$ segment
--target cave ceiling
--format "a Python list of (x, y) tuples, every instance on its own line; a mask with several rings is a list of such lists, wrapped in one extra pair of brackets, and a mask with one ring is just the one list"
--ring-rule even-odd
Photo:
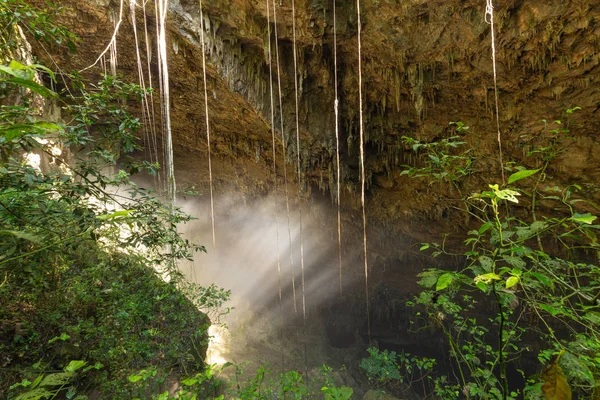
[[(362, 57), (368, 219), (408, 232), (419, 241), (429, 232), (423, 221), (435, 221), (436, 230), (454, 229), (465, 222), (450, 200), (501, 181), (495, 112), (491, 33), (483, 0), (365, 0), (361, 1)], [(546, 185), (580, 184), (586, 197), (598, 200), (600, 103), (600, 3), (592, 0), (512, 0), (495, 2), (494, 16), (499, 120), (505, 166), (540, 167), (541, 157), (527, 153), (558, 139), (566, 151), (559, 154), (547, 172)], [(282, 114), (289, 182), (293, 182), (296, 147), (292, 9), (290, 0), (270, 2), (270, 16), (265, 2), (250, 0), (204, 0), (208, 87), (214, 176), (216, 191), (238, 191), (257, 196), (267, 193), (272, 186), (271, 109), (267, 48), (269, 31), (274, 52), (273, 3), (277, 13), (277, 28), (283, 110), (279, 113), (275, 53), (272, 60), (275, 124), (278, 136)], [(302, 185), (306, 193), (319, 190), (329, 195), (335, 184), (334, 45), (332, 1), (298, 0), (295, 5), (297, 32), (298, 119), (301, 141)], [(194, 185), (201, 191), (207, 191), (206, 144), (199, 1), (171, 0), (168, 24), (172, 119), (176, 174), (179, 185)], [(339, 120), (343, 206), (350, 214), (360, 206), (358, 69), (356, 4), (352, 1), (337, 0), (337, 65), (340, 110)], [(76, 54), (65, 50), (55, 57), (56, 64), (65, 71), (78, 70), (94, 62), (110, 40), (119, 12), (119, 2), (104, 0), (63, 0), (61, 20), (81, 38)], [(427, 143), (457, 134), (449, 122), (459, 121), (470, 127), (460, 134), (470, 152), (473, 174), (459, 180), (458, 188), (446, 183), (435, 183), (401, 174), (406, 165), (419, 165), (423, 160), (401, 139), (404, 135)], [(126, 2), (118, 37), (118, 72), (137, 81), (137, 65), (130, 13)], [(151, 47), (156, 46), (154, 4), (148, 1), (146, 19)], [(545, 130), (543, 121), (563, 120), (570, 132), (557, 137)], [(141, 4), (137, 5), (137, 24), (140, 48), (145, 49), (146, 40)], [(564, 111), (577, 105), (581, 110), (567, 117)], [(153, 54), (151, 66), (156, 81), (158, 67)], [(278, 147), (278, 164), (282, 172), (282, 149)], [(99, 66), (85, 72), (99, 75)], [(43, 49), (35, 48), (41, 58), (45, 57)]]

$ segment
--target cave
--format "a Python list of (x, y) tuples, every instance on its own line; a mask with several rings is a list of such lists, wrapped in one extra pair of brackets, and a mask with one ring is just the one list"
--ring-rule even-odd
[[(160, 163), (162, 180), (147, 176), (134, 178), (140, 186), (153, 188), (198, 219), (181, 228), (185, 236), (206, 246), (207, 252), (180, 266), (187, 278), (203, 285), (214, 283), (232, 291), (231, 313), (223, 317), (229, 327), (227, 346), (218, 353), (228, 361), (266, 362), (310, 375), (323, 363), (344, 369), (337, 380), (353, 388), (358, 399), (367, 394), (369, 384), (358, 365), (369, 347), (436, 360), (439, 374), (456, 375), (456, 360), (440, 321), (429, 319), (423, 306), (413, 304), (423, 289), (418, 283), (427, 268), (458, 272), (470, 265), (462, 244), (481, 227), (461, 200), (485, 191), (521, 170), (544, 172), (543, 188), (578, 186), (580, 198), (599, 203), (600, 145), (596, 134), (600, 128), (600, 5), (591, 0), (509, 1), (486, 6), (483, 0), (440, 0), (434, 5), (422, 0), (374, 0), (361, 2), (360, 19), (354, 2), (221, 0), (204, 1), (201, 19), (198, 1), (173, 0), (168, 3), (165, 50), (169, 73), (170, 134), (162, 127), (139, 135), (144, 149), (135, 154), (136, 159)], [(158, 28), (153, 1), (132, 3), (138, 19), (121, 0), (62, 0), (59, 20), (81, 38), (76, 53), (65, 51), (50, 57), (41, 44), (32, 41), (33, 55), (59, 71), (78, 71), (93, 81), (108, 67), (134, 83), (141, 76), (157, 81), (162, 67), (157, 57)], [(537, 337), (524, 331), (522, 361), (499, 373), (510, 376), (510, 391), (522, 389), (528, 376), (539, 375), (546, 366), (536, 359)], [(493, 303), (474, 292), (478, 304), (472, 318), (485, 318)], [(567, 255), (577, 262), (596, 263), (597, 257), (582, 250)], [(532, 204), (524, 201), (511, 217), (527, 219)], [(555, 209), (540, 200), (540, 214), (551, 219)], [(114, 45), (97, 65), (91, 66), (114, 37)], [(418, 387), (403, 394), (422, 399), (426, 394)], [(149, 119), (143, 105), (133, 103), (134, 112)], [(159, 86), (151, 97), (160, 105), (163, 94)], [(593, 206), (582, 204), (576, 215), (594, 211)], [(548, 147), (561, 145), (548, 162)], [(494, 331), (480, 336), (493, 343)], [(544, 249), (554, 249), (556, 242), (547, 242)], [(560, 128), (548, 128), (558, 120)]]

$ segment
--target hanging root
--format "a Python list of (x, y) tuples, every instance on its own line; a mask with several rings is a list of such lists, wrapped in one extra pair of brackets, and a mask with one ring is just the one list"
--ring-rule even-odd
[[(296, 170), (298, 190), (298, 200), (300, 239), (301, 271), (302, 306), (304, 345), (304, 362), (305, 376), (308, 376), (307, 336), (306, 319), (305, 279), (304, 268), (304, 255), (303, 228), (301, 194), (301, 174), (300, 151), (299, 116), (297, 66), (297, 54), (296, 31), (295, 4), (295, 0), (292, 0), (293, 41), (294, 80), (295, 96), (295, 112), (297, 156), (297, 170)], [(292, 280), (294, 307), (296, 313), (295, 279), (292, 271)]]
[(216, 248), (215, 223), (214, 208), (213, 185), (211, 155), (210, 135), (209, 112), (208, 104), (207, 83), (206, 64), (204, 32), (204, 23), (202, 5), (202, 0), (199, 0), (201, 27), (202, 55), (203, 70), (204, 90), (206, 121), (207, 142), (208, 156), (209, 181), (210, 193), (211, 216), (212, 228), (212, 233), (213, 247)]
[[(268, 45), (269, 82), (270, 88), (271, 116), (272, 149), (273, 155), (273, 167), (274, 189), (274, 193), (277, 192), (276, 147), (275, 139), (274, 116), (273, 79), (272, 64), (270, 18), (270, 13), (269, 0), (266, 0), (267, 11)], [(282, 300), (281, 273), (280, 251), (279, 240), (278, 209), (277, 202), (275, 198), (275, 214), (276, 236), (278, 287), (280, 326), (280, 332), (281, 368), (283, 372), (285, 369), (284, 362), (283, 339), (283, 323)]]
[(494, 26), (494, 10), (492, 0), (486, 0), (486, 6), (485, 21), (491, 25), (491, 43), (493, 67), (494, 88), (495, 104), (497, 135), (497, 139), (499, 147), (499, 157), (502, 179), (503, 183), (505, 183), (505, 177), (503, 161), (502, 146), (499, 119), (499, 109), (497, 77), (496, 62), (495, 37)]
[(170, 104), (169, 81), (166, 40), (166, 21), (168, 6), (168, 0), (157, 0), (158, 18), (160, 22), (159, 28), (159, 63), (161, 66), (162, 100), (162, 107), (164, 115), (165, 147), (165, 154), (167, 165), (167, 172), (166, 176), (167, 182), (167, 194), (171, 211), (173, 212), (176, 200), (176, 186), (174, 172), (173, 148), (170, 115)]
[(361, 25), (360, 0), (357, 0), (358, 36), (357, 40), (358, 44), (358, 66), (359, 88), (359, 115), (360, 125), (359, 129), (360, 133), (360, 147), (361, 181), (361, 199), (363, 226), (363, 240), (364, 262), (365, 288), (367, 322), (369, 346), (371, 344), (370, 309), (369, 298), (368, 273), (367, 241), (366, 228), (365, 195), (365, 178), (364, 155), (363, 109), (362, 90), (362, 77), (361, 44)]
[[(294, 268), (292, 240), (291, 234), (290, 211), (287, 175), (286, 150), (284, 131), (284, 122), (283, 113), (281, 80), (280, 63), (278, 44), (277, 21), (277, 17), (275, 0), (273, 0), (274, 28), (274, 33), (277, 71), (280, 119), (280, 128), (281, 144), (283, 160), (283, 170), (284, 186), (286, 201), (287, 219), (290, 262), (290, 268), (292, 272), (292, 277), (294, 274)], [(294, 308), (296, 308), (296, 304), (294, 304)]]
[[(123, 4), (124, 0), (120, 0), (120, 8), (118, 21), (116, 22), (112, 37), (108, 45), (98, 57), (94, 63), (83, 69), (79, 71), (80, 73), (85, 71), (97, 65), (101, 60), (107, 52), (111, 51), (111, 58), (114, 51), (116, 58), (116, 44), (117, 36), (120, 26), (122, 22), (123, 12)], [(114, 72), (113, 75), (117, 75)]]
[(333, 0), (333, 23), (334, 45), (334, 87), (335, 99), (334, 103), (335, 123), (336, 147), (336, 172), (337, 183), (336, 188), (337, 196), (336, 194), (337, 202), (337, 220), (338, 242), (339, 270), (339, 286), (340, 298), (343, 294), (342, 257), (341, 230), (341, 215), (340, 206), (341, 202), (340, 193), (340, 159), (339, 136), (339, 109), (338, 88), (337, 65), (337, 54), (336, 9), (336, 0)]

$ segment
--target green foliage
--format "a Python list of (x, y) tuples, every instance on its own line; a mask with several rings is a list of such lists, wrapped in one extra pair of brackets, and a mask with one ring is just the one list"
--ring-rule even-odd
[(403, 378), (400, 373), (400, 366), (398, 363), (397, 355), (394, 351), (390, 352), (387, 350), (380, 351), (375, 348), (368, 348), (369, 357), (362, 360), (360, 366), (366, 373), (368, 379), (372, 382), (376, 382), (380, 384), (386, 384), (392, 381), (396, 381), (403, 382)]
[[(88, 363), (81, 360), (72, 360), (62, 371), (54, 372), (48, 371), (41, 366), (41, 362), (35, 363), (29, 372), (34, 378), (33, 382), (26, 378), (20, 382), (12, 385), (9, 389), (11, 391), (9, 396), (15, 400), (36, 400), (40, 399), (55, 398), (61, 391), (66, 391), (65, 396), (68, 399), (84, 400), (88, 397), (84, 395), (77, 395), (77, 387), (74, 383), (80, 373), (84, 374), (93, 369), (98, 370), (104, 366), (99, 363), (87, 367), (80, 371), (78, 371)], [(20, 389), (21, 394), (15, 394)]]
[[(206, 288), (185, 283), (173, 261), (191, 258), (194, 252), (205, 249), (181, 238), (176, 226), (191, 219), (179, 210), (170, 210), (148, 192), (137, 187), (123, 170), (112, 177), (103, 171), (119, 159), (132, 174), (142, 167), (153, 171), (155, 166), (131, 162), (124, 155), (138, 149), (135, 134), (141, 123), (122, 106), (127, 99), (139, 99), (142, 92), (137, 86), (126, 84), (112, 77), (106, 77), (97, 85), (79, 83), (64, 110), (73, 118), (68, 125), (40, 120), (36, 110), (30, 106), (33, 96), (56, 97), (55, 93), (35, 81), (38, 71), (52, 74), (40, 65), (26, 66), (15, 61), (0, 67), (0, 80), (8, 91), (21, 91), (21, 103), (0, 107), (0, 304), (0, 393), (7, 393), (9, 383), (29, 374), (26, 366), (40, 360), (49, 366), (42, 379), (26, 378), (11, 393), (19, 388), (26, 389), (18, 398), (45, 398), (67, 389), (67, 398), (73, 398), (80, 384), (92, 382), (105, 398), (121, 399), (130, 395), (137, 384), (127, 379), (128, 374), (144, 365), (154, 365), (156, 389), (175, 370), (203, 370), (210, 321), (197, 307), (219, 315), (230, 293), (213, 286)], [(90, 370), (80, 379), (72, 361), (61, 373), (51, 369), (74, 359), (106, 368)], [(27, 161), (33, 155), (45, 160), (51, 167), (38, 167)], [(69, 157), (69, 150), (78, 157)]]
[(321, 390), (324, 396), (324, 400), (349, 400), (354, 392), (350, 387), (343, 386), (339, 388), (335, 387), (323, 387)]
[(2, 50), (0, 52), (0, 63), (7, 63), (11, 58), (15, 58), (15, 55), (23, 45), (22, 39), (20, 35), (17, 27), (21, 28), (24, 32), (34, 39), (41, 41), (46, 45), (53, 46), (67, 46), (71, 51), (75, 51), (75, 44), (79, 39), (73, 34), (63, 25), (56, 23), (56, 16), (61, 13), (62, 8), (47, 1), (44, 9), (39, 9), (32, 6), (21, 0), (0, 0), (0, 26), (4, 27), (0, 33), (0, 42)]
[(298, 399), (297, 400), (308, 398), (322, 398), (326, 400), (346, 400), (351, 398), (353, 390), (347, 386), (337, 387), (330, 375), (333, 369), (325, 365), (321, 368), (320, 377), (307, 382), (299, 372), (295, 371), (288, 371), (273, 376), (267, 366), (260, 366), (256, 371), (254, 375), (242, 381), (243, 368), (237, 364), (234, 381), (230, 383), (230, 387), (227, 391), (226, 397), (244, 400)]
[[(539, 351), (540, 369), (551, 364), (558, 354), (562, 355), (555, 370), (563, 371), (570, 386), (580, 399), (592, 398), (600, 385), (600, 301), (600, 268), (595, 264), (583, 261), (582, 251), (598, 253), (597, 233), (600, 226), (595, 224), (597, 217), (590, 212), (596, 206), (577, 195), (581, 188), (577, 185), (560, 188), (543, 185), (549, 163), (561, 152), (559, 135), (568, 133), (566, 129), (549, 130), (548, 145), (540, 145), (529, 154), (543, 159), (542, 167), (537, 169), (519, 168), (508, 178), (507, 185), (489, 184), (489, 190), (474, 194), (464, 200), (471, 215), (478, 223), (465, 240), (464, 266), (454, 271), (429, 269), (420, 274), (420, 283), (425, 289), (412, 305), (423, 308), (428, 321), (446, 335), (461, 391), (470, 398), (511, 399), (524, 395), (528, 398), (541, 398), (543, 385), (539, 378), (522, 376), (529, 384), (520, 387), (508, 370), (520, 371), (518, 360), (534, 347)], [(434, 256), (447, 253), (444, 245), (422, 245), (421, 250), (435, 249)], [(543, 210), (552, 210), (552, 214), (546, 213), (539, 217)], [(527, 190), (516, 187), (529, 183)], [(562, 121), (554, 121), (559, 127)]]
[[(454, 154), (459, 147), (466, 145), (465, 141), (460, 140), (461, 136), (456, 135), (434, 142), (422, 142), (416, 139), (405, 136), (401, 136), (404, 144), (411, 147), (413, 151), (419, 155), (424, 165), (423, 167), (405, 165), (406, 170), (402, 171), (401, 175), (408, 175), (411, 177), (427, 177), (439, 182), (451, 183), (454, 187), (458, 187), (458, 182), (463, 178), (471, 174), (473, 158), (469, 156), (470, 150), (464, 151), (458, 154)], [(461, 122), (453, 122), (449, 125), (456, 125), (456, 133), (459, 134), (470, 129)]]
[(445, 377), (437, 378), (432, 373), (436, 363), (436, 359), (415, 356), (408, 353), (397, 354), (396, 352), (385, 350), (381, 351), (376, 348), (368, 348), (369, 357), (362, 359), (360, 365), (372, 385), (378, 388), (385, 388), (395, 390), (399, 390), (404, 393), (411, 389), (420, 390), (425, 397), (433, 395), (440, 396), (443, 398), (452, 398), (457, 396), (457, 387), (449, 384)]
[(146, 370), (141, 370), (137, 373), (129, 376), (128, 380), (136, 385), (132, 390), (130, 397), (134, 400), (139, 400), (145, 398), (159, 400), (191, 400), (202, 399), (221, 400), (225, 397), (216, 393), (220, 390), (221, 382), (217, 379), (223, 369), (229, 367), (230, 363), (222, 366), (214, 365), (208, 365), (202, 372), (198, 373), (192, 377), (180, 380), (180, 388), (172, 396), (167, 390), (158, 394), (154, 394), (165, 381), (157, 376), (157, 371), (156, 367), (151, 367)]

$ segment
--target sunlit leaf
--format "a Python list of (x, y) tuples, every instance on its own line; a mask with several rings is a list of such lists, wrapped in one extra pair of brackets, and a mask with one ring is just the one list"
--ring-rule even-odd
[(181, 383), (187, 386), (191, 386), (196, 384), (197, 382), (198, 384), (198, 379), (193, 378), (189, 378), (181, 381)]
[(128, 380), (133, 383), (140, 381), (142, 378), (142, 376), (140, 375), (130, 375), (129, 377), (128, 375)]
[(520, 193), (516, 191), (508, 189), (503, 189), (505, 190), (499, 190), (495, 191), (496, 196), (501, 199), (507, 200), (512, 202), (517, 203), (519, 202), (516, 196), (520, 196)]
[(53, 373), (46, 376), (44, 378), (40, 384), (40, 386), (59, 386), (68, 384), (70, 382), (74, 375), (72, 372), (63, 372), (61, 373)]
[(436, 291), (439, 291), (444, 289), (448, 287), (452, 282), (454, 277), (454, 273), (445, 273), (438, 278), (436, 286)]
[(585, 224), (591, 224), (595, 221), (597, 217), (592, 215), (589, 213), (584, 214), (574, 213), (571, 219), (576, 222), (579, 222)]
[(512, 276), (508, 278), (506, 282), (506, 287), (507, 289), (512, 287), (516, 285), (519, 281), (519, 277), (515, 276)]
[(483, 282), (487, 284), (494, 280), (500, 280), (501, 278), (498, 274), (494, 273), (488, 273), (480, 275), (479, 275), (474, 278), (474, 283)]
[(96, 218), (100, 220), (109, 220), (121, 217), (125, 217), (135, 211), (136, 210), (121, 210), (108, 214), (98, 215)]
[(522, 170), (515, 173), (509, 176), (507, 184), (511, 184), (517, 181), (528, 177), (533, 175), (537, 173), (540, 169), (537, 169), (533, 170)]
[(86, 365), (87, 363), (86, 361), (78, 360), (73, 360), (63, 369), (67, 372), (74, 372)]
[(33, 400), (46, 399), (51, 397), (54, 393), (51, 392), (43, 388), (38, 388), (24, 393), (14, 398), (14, 400)]

